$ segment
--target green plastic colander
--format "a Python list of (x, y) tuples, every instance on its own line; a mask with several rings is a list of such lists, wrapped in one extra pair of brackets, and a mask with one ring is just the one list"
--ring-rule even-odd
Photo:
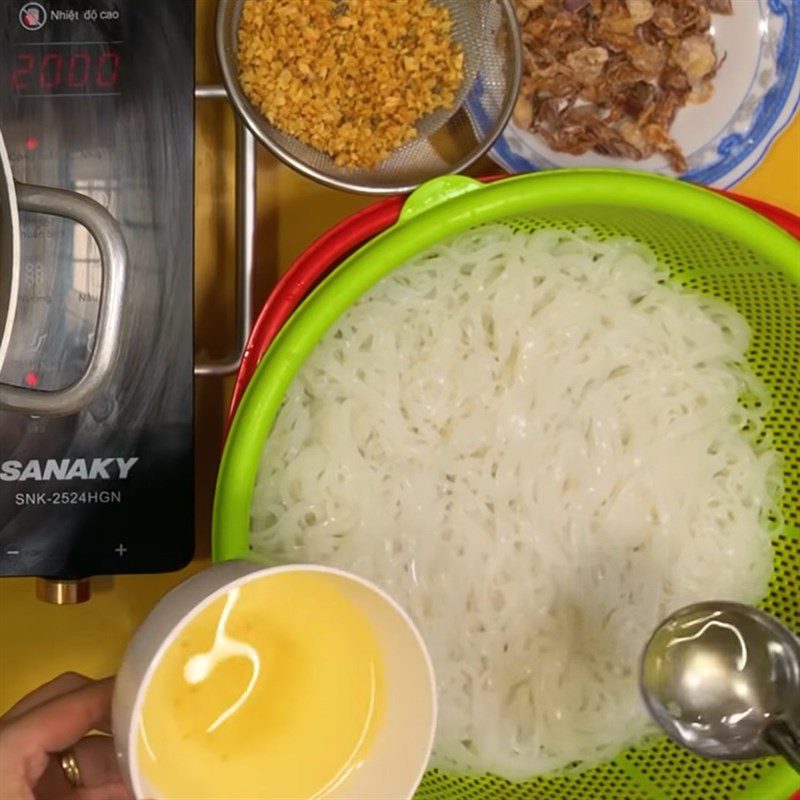
[[(462, 177), (441, 178), (422, 186), (409, 198), (397, 224), (369, 242), (339, 266), (309, 295), (278, 334), (252, 377), (230, 429), (218, 476), (213, 521), (213, 552), (215, 560), (247, 557), (251, 499), (262, 449), (285, 394), (297, 370), (334, 321), (372, 285), (413, 256), (442, 239), (482, 224), (501, 222), (521, 231), (554, 226), (569, 229), (590, 227), (601, 237), (631, 236), (649, 245), (679, 283), (730, 302), (748, 319), (754, 334), (748, 356), (753, 369), (769, 387), (774, 402), (766, 423), (784, 460), (786, 527), (774, 540), (775, 570), (768, 597), (761, 606), (797, 631), (800, 625), (800, 245), (792, 237), (757, 214), (712, 192), (667, 178), (642, 173), (604, 170), (562, 170), (511, 178), (487, 185)], [(457, 776), (430, 769), (416, 795), (419, 800), (757, 800), (786, 800), (800, 784), (795, 772), (777, 757), (737, 763), (701, 760), (666, 739), (623, 751), (613, 760), (577, 775), (540, 777), (514, 784), (492, 776)]]

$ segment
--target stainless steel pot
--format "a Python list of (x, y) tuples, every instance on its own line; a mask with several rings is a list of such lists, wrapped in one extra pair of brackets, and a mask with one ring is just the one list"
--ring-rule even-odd
[(19, 290), (20, 258), (20, 239), (19, 210), (69, 218), (86, 227), (98, 245), (102, 268), (102, 284), (94, 346), (83, 374), (72, 384), (56, 391), (40, 391), (0, 383), (0, 408), (35, 415), (62, 415), (74, 413), (86, 405), (103, 386), (115, 363), (119, 348), (125, 281), (127, 269), (127, 250), (120, 226), (107, 210), (94, 201), (74, 192), (19, 183), (14, 181), (3, 137), (0, 132), (0, 370), (3, 365), (10, 344)]

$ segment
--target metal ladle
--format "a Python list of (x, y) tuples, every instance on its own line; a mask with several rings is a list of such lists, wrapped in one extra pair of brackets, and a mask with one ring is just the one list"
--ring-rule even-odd
[(737, 760), (780, 754), (800, 773), (800, 640), (774, 618), (750, 606), (729, 602), (711, 601), (688, 606), (674, 613), (661, 623), (647, 644), (641, 661), (640, 684), (644, 700), (652, 716), (673, 740), (701, 756)]

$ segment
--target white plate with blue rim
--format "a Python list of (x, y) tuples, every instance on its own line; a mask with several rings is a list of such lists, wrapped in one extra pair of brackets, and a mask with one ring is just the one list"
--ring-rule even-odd
[[(713, 15), (711, 32), (715, 39), (717, 54), (728, 54), (715, 78), (713, 96), (704, 104), (687, 106), (680, 110), (670, 131), (687, 158), (688, 170), (679, 177), (689, 181), (720, 188), (729, 188), (747, 176), (761, 161), (778, 135), (792, 120), (800, 103), (800, 0), (733, 0), (733, 15)], [(626, 167), (675, 176), (664, 156), (658, 155), (638, 161), (606, 156), (592, 152), (577, 156), (553, 151), (540, 137), (517, 126), (511, 121), (490, 152), (493, 161), (513, 174), (562, 167)], [(467, 101), (470, 116), (480, 135), (491, 116), (487, 111), (498, 99), (478, 80)]]

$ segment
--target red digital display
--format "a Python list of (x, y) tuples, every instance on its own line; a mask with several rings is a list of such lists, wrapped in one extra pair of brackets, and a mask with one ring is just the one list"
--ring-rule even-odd
[(105, 46), (75, 46), (70, 44), (65, 46), (49, 45), (17, 49), (10, 71), (10, 91), (20, 95), (106, 94), (118, 92), (121, 61), (120, 53)]

